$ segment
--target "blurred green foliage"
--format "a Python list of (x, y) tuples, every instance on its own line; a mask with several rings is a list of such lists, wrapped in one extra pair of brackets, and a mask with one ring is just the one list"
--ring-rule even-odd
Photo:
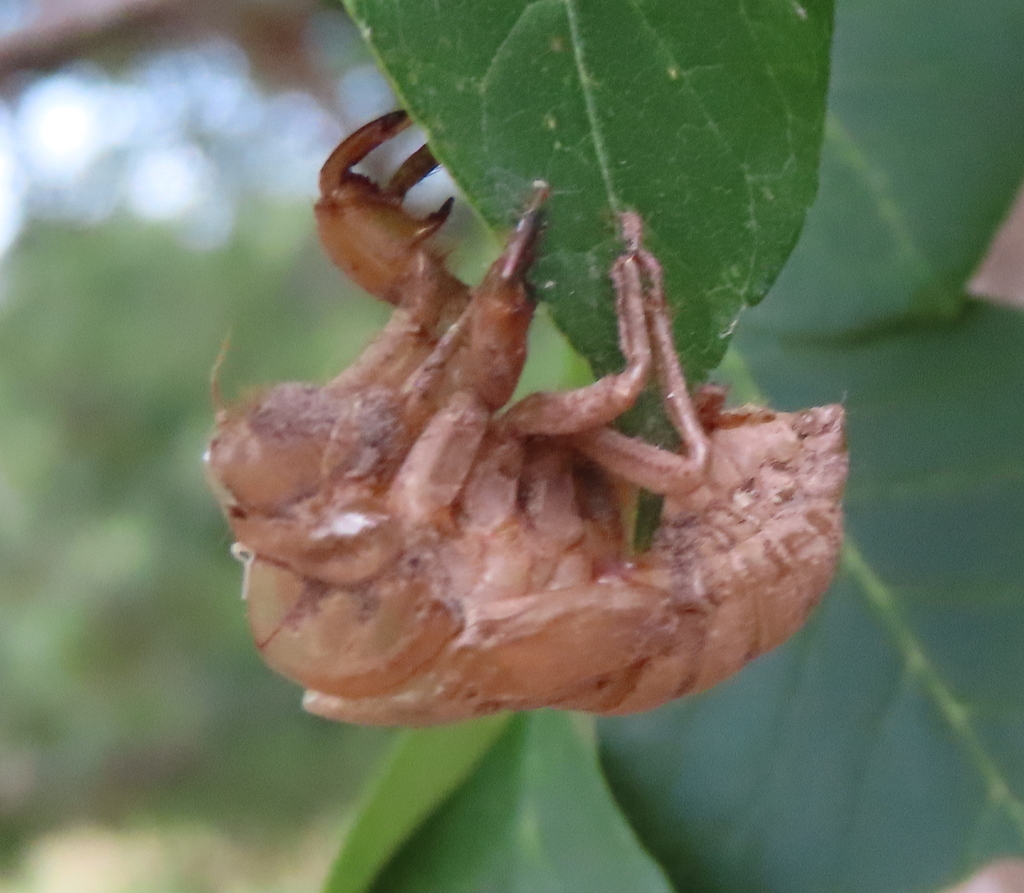
[(228, 556), (229, 534), (202, 479), (201, 457), (212, 420), (209, 373), (225, 336), (232, 333), (222, 383), (228, 395), (264, 381), (324, 377), (345, 364), (386, 316), (386, 308), (353, 292), (319, 254), (308, 207), (250, 207), (230, 244), (215, 253), (189, 252), (167, 231), (120, 220), (91, 231), (37, 225), (28, 231), (7, 264), (0, 318), (0, 595), (0, 824), (4, 848), (55, 823), (98, 817), (117, 819), (142, 812), (202, 819), (273, 832), (341, 807), (381, 741), (381, 734), (329, 724), (300, 713), (297, 689), (265, 670), (251, 645), (240, 600), (240, 567)]

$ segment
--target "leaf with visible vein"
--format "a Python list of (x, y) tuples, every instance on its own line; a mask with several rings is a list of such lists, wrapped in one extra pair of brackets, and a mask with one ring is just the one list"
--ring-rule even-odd
[(533, 278), (561, 328), (598, 374), (620, 366), (608, 268), (619, 247), (613, 214), (626, 208), (637, 209), (646, 219), (648, 243), (664, 263), (670, 298), (678, 309), (675, 333), (691, 379), (699, 380), (721, 359), (741, 306), (759, 302), (790, 252), (815, 191), (823, 121), (832, 0), (687, 0), (515, 0), (494, 4), (454, 0), (433, 3), (345, 0), (408, 109), (426, 129), (432, 148), (486, 220), (498, 230), (507, 228), (537, 178), (550, 183), (549, 225)]
[[(498, 4), (443, 0), (434, 3), (345, 0), (406, 106), (426, 130), (432, 147), (488, 223), (500, 230), (508, 226), (536, 178), (552, 185), (545, 242), (532, 276), (556, 321), (598, 373), (621, 366), (608, 269), (620, 247), (614, 213), (636, 208), (645, 218), (647, 242), (664, 264), (677, 341), (691, 380), (699, 380), (721, 359), (741, 307), (761, 300), (792, 247), (816, 188), (831, 24), (831, 0), (694, 0), (682, 5), (670, 0), (519, 0)], [(552, 848), (560, 861), (575, 851), (582, 866), (598, 866), (594, 880), (613, 890), (663, 887), (658, 872), (621, 840), (625, 828), (591, 780), (578, 779), (574, 792), (556, 791), (567, 827), (546, 823), (537, 841), (508, 840), (501, 821), (463, 830), (484, 853), (513, 848), (513, 861), (532, 879), (523, 844)], [(387, 890), (402, 876), (412, 889), (423, 889), (436, 860), (468, 859), (488, 879), (496, 876), (453, 842), (451, 809), (431, 820), (388, 876)], [(556, 785), (560, 756), (551, 739), (532, 732), (494, 760), (521, 760)], [(500, 774), (487, 774), (486, 765), (456, 800), (483, 809), (489, 797), (508, 800)], [(562, 866), (537, 868), (538, 889), (572, 880)], [(477, 877), (472, 868), (459, 875), (447, 860), (436, 889), (454, 890), (452, 877)], [(538, 730), (564, 720), (537, 718), (523, 729)], [(589, 822), (592, 835), (574, 836), (573, 822)], [(605, 844), (621, 856), (621, 869), (605, 858)], [(530, 788), (529, 803), (545, 795)]]
[(821, 196), (809, 214), (806, 230), (779, 281), (769, 320), (776, 331), (815, 333), (876, 330), (899, 321), (953, 318), (962, 309), (965, 283), (979, 263), (991, 237), (1010, 206), (1024, 172), (1021, 159), (1024, 142), (1024, 55), (1021, 51), (1024, 7), (1018, 0), (984, 0), (966, 7), (957, 0), (884, 3), (848, 0), (838, 6), (833, 72), (821, 174)]
[[(682, 889), (719, 891), (936, 890), (997, 854), (1024, 852), (1024, 681), (1020, 645), (1024, 638), (1024, 418), (1020, 410), (1024, 321), (1008, 312), (965, 307), (962, 288), (1022, 175), (1024, 55), (1018, 52), (1024, 9), (1016, 0), (987, 0), (965, 16), (959, 2), (884, 4), (847, 0), (840, 10), (835, 74), (819, 203), (772, 299), (745, 319), (738, 342), (757, 388), (785, 409), (848, 398), (852, 462), (848, 500), (850, 536), (838, 581), (802, 636), (716, 691), (649, 715), (601, 723), (611, 778), (633, 824)], [(656, 125), (648, 146), (632, 146), (625, 168), (671, 199), (667, 208), (639, 207), (653, 221), (654, 249), (666, 257), (684, 355), (691, 369), (705, 367), (688, 336), (707, 337), (706, 314), (731, 318), (713, 278), (683, 279), (703, 217), (685, 229), (665, 231), (657, 214), (693, 213), (693, 206), (666, 186), (664, 128)], [(456, 149), (475, 110), (493, 108), (472, 90), (456, 103), (465, 117), (450, 133), (439, 107), (447, 98), (406, 90), (468, 192), (494, 224), (510, 206), (500, 167), (482, 171)], [(622, 200), (614, 166), (599, 164), (598, 139), (585, 132), (574, 155), (580, 184), (598, 196), (596, 211)], [(552, 278), (556, 316), (600, 370), (615, 363), (599, 331), (584, 330)], [(570, 270), (573, 247), (553, 244), (568, 282), (590, 283), (602, 276), (607, 257), (593, 254)], [(753, 255), (722, 235), (708, 234), (710, 267)], [(529, 113), (513, 121), (540, 159), (556, 158)], [(557, 19), (558, 2), (510, 10), (503, 58), (514, 58), (512, 24), (528, 10)], [(504, 158), (518, 150), (515, 132), (499, 147), (486, 129), (478, 144)], [(659, 117), (645, 90), (628, 91), (640, 116)], [(585, 284), (572, 297), (575, 307), (602, 307)], [(570, 228), (591, 226), (594, 209), (581, 207)], [(578, 27), (585, 74), (592, 44)], [(564, 94), (525, 89), (525, 101)], [(418, 63), (391, 68), (400, 83)], [(635, 48), (643, 22), (621, 41)], [(573, 107), (586, 122), (586, 101)]]
[(639, 834), (681, 888), (747, 891), (884, 891), (940, 889), (999, 854), (1024, 853), (1024, 556), (1024, 416), (1019, 407), (1024, 385), (1024, 315), (974, 306), (959, 320), (864, 341), (800, 343), (748, 325), (737, 339), (754, 379), (775, 404), (809, 406), (847, 388), (852, 466), (847, 502), (848, 534), (840, 576), (809, 625), (791, 644), (750, 666), (731, 683), (648, 716), (601, 723), (610, 778)]
[(748, 668), (732, 684), (644, 719), (602, 724), (610, 778), (641, 835), (680, 886), (721, 891), (918, 891), (939, 889), (999, 854), (1024, 853), (1024, 537), (1024, 365), (1024, 317), (967, 304), (961, 290), (1023, 173), (1024, 61), (1015, 36), (1024, 33), (1024, 8), (1014, 0), (990, 0), (964, 17), (959, 3), (873, 5), (849, 0), (838, 13), (834, 84), (820, 196), (797, 251), (768, 301), (748, 316), (736, 342), (750, 367), (747, 380), (785, 408), (846, 397), (852, 462), (846, 501), (849, 533), (840, 576), (810, 625), (792, 644)]

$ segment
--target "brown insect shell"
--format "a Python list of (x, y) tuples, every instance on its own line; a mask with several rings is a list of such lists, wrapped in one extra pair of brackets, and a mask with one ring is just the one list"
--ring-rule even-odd
[[(444, 648), (458, 629), (458, 620), (441, 601), (429, 597), (430, 581), (410, 574), (378, 576), (372, 586), (331, 587), (256, 555), (248, 559), (244, 584), (252, 633), (265, 661), (275, 670), (309, 688), (332, 690), (357, 699), (400, 685)], [(303, 623), (304, 615), (315, 613), (315, 622)], [(373, 623), (367, 623), (367, 614), (373, 614)]]
[[(630, 559), (618, 521), (628, 495), (598, 470), (584, 465), (574, 494), (583, 516), (559, 513), (559, 494), (530, 487), (530, 476), (549, 482), (559, 479), (544, 467), (574, 460), (541, 442), (526, 446), (511, 440), (483, 450), (481, 461), (470, 476), (462, 503), (479, 525), (425, 544), (427, 553), (439, 544), (449, 549), (420, 570), (436, 584), (415, 607), (425, 622), (421, 630), (410, 625), (403, 640), (387, 639), (382, 666), (394, 684), (367, 689), (362, 676), (355, 696), (350, 667), (325, 645), (317, 667), (340, 674), (307, 687), (305, 706), (317, 714), (353, 722), (417, 725), (456, 720), (502, 709), (526, 709), (547, 706), (604, 713), (633, 713), (715, 685), (798, 630), (832, 578), (842, 537), (839, 499), (847, 473), (842, 406), (827, 406), (789, 414), (751, 406), (719, 413), (711, 406), (704, 411), (712, 445), (709, 472), (692, 492), (667, 499), (653, 548)], [(490, 503), (499, 518), (515, 500), (513, 481), (523, 473), (519, 505), (505, 524), (480, 524), (479, 503)], [(305, 682), (312, 669), (297, 658), (287, 666), (271, 647), (263, 651), (271, 665)], [(449, 597), (450, 622), (425, 612), (431, 599), (439, 604)], [(404, 571), (393, 565), (374, 585), (395, 586)], [(324, 631), (310, 626), (307, 634), (319, 640)], [(594, 556), (619, 556), (603, 566)], [(287, 632), (297, 640), (303, 635), (295, 624)], [(331, 635), (353, 635), (340, 624)], [(590, 544), (566, 550), (568, 541)]]
[[(447, 271), (440, 253), (424, 242), (439, 228), (435, 220), (416, 220), (403, 210), (400, 197), (382, 193), (369, 179), (351, 173), (344, 183), (324, 193), (314, 207), (321, 242), (332, 261), (363, 289), (395, 305), (401, 303), (412, 280), (419, 279), (418, 288), (433, 288), (459, 299), (466, 293), (465, 285)], [(435, 299), (434, 304), (443, 305), (445, 301)]]
[[(426, 584), (410, 575), (397, 578), (381, 573), (399, 556), (405, 544), (403, 533), (391, 515), (383, 493), (413, 438), (392, 390), (372, 388), (341, 394), (309, 385), (283, 384), (265, 392), (240, 409), (222, 411), (207, 458), (208, 473), (229, 518), (246, 565), (244, 589), (254, 639), (270, 666), (310, 687), (325, 686), (356, 696), (383, 682), (396, 685), (439, 650), (453, 633), (451, 615), (423, 597)], [(372, 603), (375, 623), (359, 622)], [(316, 623), (301, 622), (315, 608)]]
[[(267, 664), (307, 687), (306, 708), (331, 718), (376, 724), (431, 724), (507, 709), (554, 707), (606, 713), (633, 713), (713, 685), (796, 631), (830, 582), (841, 543), (840, 497), (847, 469), (840, 406), (784, 414), (757, 408), (721, 411), (722, 393), (706, 388), (697, 404), (701, 425), (709, 436), (709, 463), (692, 491), (678, 492), (680, 478), (651, 461), (649, 479), (674, 494), (667, 499), (652, 549), (633, 557), (621, 521), (636, 493), (557, 437), (520, 437), (489, 415), (506, 402), (524, 358), (523, 338), (533, 305), (520, 283), (530, 245), (510, 239), (506, 271), (500, 262), (473, 293), (444, 269), (443, 256), (423, 242), (443, 221), (449, 205), (419, 222), (404, 214), (399, 194), (424, 173), (430, 155), (404, 164), (384, 191), (351, 170), (350, 166), (405, 125), (397, 113), (372, 122), (340, 145), (322, 170), (317, 217), (323, 243), (336, 263), (367, 290), (397, 306), (383, 334), (355, 364), (326, 386), (281, 384), (236, 409), (220, 410), (207, 459), (208, 472), (246, 560), (245, 588), (253, 634)], [(639, 217), (624, 215), (624, 224), (639, 241)], [(535, 204), (519, 225), (535, 228)], [(642, 252), (629, 262), (658, 266)], [(468, 326), (456, 322), (472, 299)]]
[(489, 408), (497, 410), (511, 399), (526, 360), (527, 332), (533, 316), (534, 304), (521, 279), (509, 280), (501, 278), (498, 270), (493, 268), (473, 293), (473, 309), (467, 341), (471, 347), (466, 362), (473, 371), (473, 389)]
[(298, 570), (341, 585), (369, 577), (398, 552), (398, 537), (379, 492), (399, 464), (412, 435), (402, 417), (401, 408), (390, 389), (372, 388), (340, 394), (327, 387), (289, 383), (274, 387), (237, 409), (222, 410), (206, 459), (207, 473), (242, 547), (263, 558), (289, 564)]
[[(668, 589), (689, 594), (707, 603), (707, 621), (694, 677), (674, 696), (702, 691), (730, 677), (749, 661), (782, 643), (800, 628), (833, 579), (842, 541), (841, 499), (848, 468), (842, 405), (827, 405), (789, 414), (751, 405), (721, 414), (712, 433), (709, 471), (702, 485), (684, 496), (667, 498), (652, 550), (641, 559), (646, 568), (668, 571)], [(645, 709), (641, 691), (628, 697), (616, 712)]]
[[(280, 384), (236, 407), (219, 410), (215, 433), (206, 456), (207, 477), (231, 524), (246, 571), (244, 589), (254, 638), (269, 666), (304, 685), (358, 697), (385, 686), (396, 686), (443, 647), (455, 633), (461, 620), (430, 587), (445, 576), (416, 566), (415, 536), (394, 518), (387, 494), (397, 470), (428, 419), (469, 377), (478, 360), (462, 349), (447, 366), (435, 396), (426, 403), (407, 400), (393, 384), (369, 385), (358, 373), (358, 364), (325, 387), (294, 383)], [(437, 340), (423, 332), (415, 338), (419, 353), (426, 354)], [(430, 532), (439, 534), (445, 526), (444, 518), (431, 518)], [(408, 358), (403, 359), (401, 374), (408, 375)], [(315, 624), (302, 619), (315, 613)]]
[(238, 407), (221, 410), (206, 459), (208, 472), (221, 494), (229, 494), (228, 509), (232, 504), (248, 512), (274, 512), (318, 491), (330, 478), (341, 475), (357, 481), (382, 475), (395, 466), (407, 448), (410, 435), (404, 423), (401, 406), (388, 388), (369, 388), (347, 393), (303, 383), (287, 383), (275, 386)]

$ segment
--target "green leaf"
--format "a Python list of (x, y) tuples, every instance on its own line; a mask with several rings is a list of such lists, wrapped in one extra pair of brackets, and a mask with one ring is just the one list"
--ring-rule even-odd
[(670, 893), (671, 889), (657, 865), (643, 852), (608, 792), (598, 766), (590, 723), (580, 718), (546, 711), (517, 717), (471, 779), (413, 839), (381, 877), (374, 889), (391, 893), (466, 893), (485, 890), (495, 893)]
[(783, 331), (818, 332), (875, 328), (899, 319), (953, 316), (961, 307), (964, 282), (976, 268), (995, 229), (1007, 211), (1022, 176), (1021, 151), (1024, 142), (1024, 58), (1020, 42), (1024, 29), (1024, 6), (1017, 0), (982, 0), (967, 7), (957, 0), (876, 3), (869, 0), (844, 0), (838, 5), (832, 78), (819, 199), (809, 214), (805, 233), (780, 278), (773, 299), (772, 325)]
[[(726, 891), (918, 891), (939, 889), (1000, 853), (1024, 853), (1024, 671), (1019, 656), (1024, 634), (1024, 421), (1019, 396), (1024, 390), (1024, 320), (1006, 311), (965, 307), (961, 289), (1021, 176), (1024, 114), (1018, 34), (1024, 33), (1024, 6), (1005, 0), (976, 4), (965, 17), (962, 4), (847, 1), (839, 14), (836, 74), (822, 194), (797, 253), (770, 301), (745, 318), (735, 362), (776, 406), (791, 408), (844, 399), (849, 407), (852, 472), (848, 503), (850, 537), (837, 583), (803, 635), (710, 694), (640, 717), (601, 722), (609, 778), (633, 825), (680, 889)], [(633, 202), (652, 223), (654, 251), (664, 256), (679, 313), (676, 321), (688, 369), (705, 369), (697, 343), (712, 330), (694, 301), (710, 299), (707, 319), (724, 308), (712, 278), (688, 290), (675, 253), (690, 257), (694, 234), (680, 229), (666, 239), (663, 220), (694, 207), (673, 196), (665, 208), (649, 207), (620, 189), (606, 190), (597, 206), (563, 219), (555, 199), (549, 246), (567, 281), (600, 278), (613, 246), (572, 270), (573, 247), (551, 242), (564, 219), (582, 234), (595, 213)], [(454, 174), (493, 223), (514, 204), (500, 188), (538, 176), (504, 161), (520, 142), (514, 128), (497, 147), (488, 129), (473, 134), (498, 163), (471, 176), (456, 151), (466, 135), (442, 116), (448, 88), (423, 96), (407, 83), (431, 72), (429, 64), (389, 61), (387, 44), (405, 52), (410, 26), (397, 41), (386, 17), (372, 24), (379, 52)], [(590, 285), (566, 301), (552, 272), (554, 315), (599, 370), (614, 364), (581, 311), (594, 292)], [(669, 178), (651, 155), (634, 149), (624, 154), (624, 171), (656, 185)], [(454, 105), (491, 123), (489, 97), (468, 74)], [(701, 255), (724, 276), (733, 246), (723, 226)], [(522, 31), (539, 16), (576, 8), (540, 2), (507, 13)], [(504, 795), (500, 774), (482, 772), (469, 783), (481, 802)], [(432, 870), (435, 848), (403, 852), (404, 878)], [(632, 71), (638, 84), (652, 57), (635, 51), (637, 29), (623, 26), (617, 40), (638, 60)], [(663, 122), (638, 92), (631, 112), (656, 136)], [(495, 824), (479, 848), (509, 846), (509, 827)], [(447, 811), (422, 832), (440, 841), (453, 827)], [(578, 156), (580, 190), (602, 170)], [(561, 89), (546, 94), (551, 108), (572, 95), (571, 71)], [(558, 72), (553, 55), (525, 53), (543, 72)], [(527, 141), (536, 137), (533, 118), (510, 119)], [(466, 56), (453, 51), (436, 56), (455, 73)], [(529, 82), (520, 92), (534, 114)], [(588, 61), (594, 40), (579, 43)], [(595, 143), (585, 127), (579, 147)]]
[(367, 889), (378, 871), (426, 817), (469, 777), (510, 721), (508, 713), (456, 725), (406, 732), (399, 736), (379, 775), (373, 782), (363, 803), (358, 807), (324, 889), (325, 893), (359, 893)]
[(911, 891), (939, 889), (1000, 853), (1024, 853), (1024, 468), (1024, 416), (1019, 407), (1024, 385), (1024, 315), (975, 307), (957, 322), (856, 343), (801, 345), (747, 329), (737, 340), (772, 402), (788, 407), (824, 403), (847, 391), (852, 472), (847, 499), (848, 537), (841, 575), (807, 628), (791, 644), (756, 662), (725, 686), (643, 717), (602, 722), (601, 731), (612, 785), (643, 840), (681, 889), (725, 891)]
[(677, 317), (677, 339), (691, 377), (697, 381), (720, 360), (740, 308), (761, 299), (791, 250), (816, 187), (831, 25), (831, 0), (689, 0), (684, 5), (672, 0), (512, 0), (500, 3), (448, 0), (437, 3), (345, 0), (408, 109), (427, 130), (432, 148), (492, 227), (507, 228), (537, 178), (547, 181), (553, 190), (543, 254), (533, 273), (540, 296), (551, 303), (556, 322), (598, 373), (621, 366), (607, 270), (619, 248), (613, 214), (632, 207), (646, 218), (648, 243), (664, 263), (670, 300), (686, 310)]
[(964, 303), (962, 285), (1023, 171), (1024, 97), (1017, 87), (1024, 62), (1012, 36), (1024, 33), (1024, 6), (997, 1), (975, 6), (969, 18), (952, 4), (867, 4), (850, 0), (838, 11), (833, 119), (821, 195), (800, 245), (770, 300), (749, 314), (736, 340), (753, 383), (777, 406), (792, 408), (843, 399), (848, 409), (851, 475), (846, 502), (849, 532), (840, 577), (801, 636), (709, 694), (636, 719), (604, 722), (600, 727), (612, 785), (643, 840), (682, 889), (723, 891), (916, 891), (940, 889), (1001, 853), (1024, 853), (1024, 533), (1024, 417), (1019, 404), (1024, 385), (1024, 317)]

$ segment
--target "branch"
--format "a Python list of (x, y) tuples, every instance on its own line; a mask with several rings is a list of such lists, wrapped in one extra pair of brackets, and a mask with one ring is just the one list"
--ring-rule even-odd
[(76, 58), (112, 38), (143, 25), (153, 24), (171, 17), (188, 0), (44, 0), (36, 3), (36, 15), (21, 28), (0, 37), (0, 79), (24, 69), (51, 69), (71, 59)]

